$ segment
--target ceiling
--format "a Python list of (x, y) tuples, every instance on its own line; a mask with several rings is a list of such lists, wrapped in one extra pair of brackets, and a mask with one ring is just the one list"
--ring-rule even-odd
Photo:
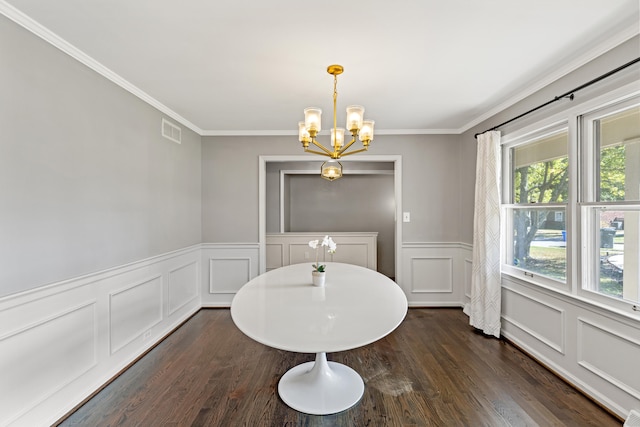
[(358, 104), (366, 106), (365, 118), (376, 120), (376, 134), (433, 133), (460, 133), (638, 33), (640, 17), (639, 0), (540, 0), (523, 2), (511, 0), (354, 0), (307, 2), (292, 0), (181, 0), (0, 0), (0, 11), (202, 135), (295, 135), (305, 107), (314, 106), (323, 108), (323, 129), (331, 127), (333, 78), (326, 71), (328, 64), (342, 64), (346, 70), (338, 79), (338, 124), (343, 123), (345, 105)]

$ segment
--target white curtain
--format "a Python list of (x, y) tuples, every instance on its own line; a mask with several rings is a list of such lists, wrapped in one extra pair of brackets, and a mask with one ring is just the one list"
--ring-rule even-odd
[(478, 136), (475, 194), (475, 200), (472, 260), (473, 264), (471, 290), (471, 302), (466, 311), (470, 318), (470, 324), (476, 328), (481, 330), (486, 334), (500, 338), (501, 316), (501, 293), (500, 270), (501, 261), (500, 248), (500, 180), (501, 160), (500, 131), (489, 131)]

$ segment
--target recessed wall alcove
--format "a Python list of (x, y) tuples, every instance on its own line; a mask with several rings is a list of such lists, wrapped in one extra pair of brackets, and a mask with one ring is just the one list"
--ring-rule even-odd
[(397, 279), (397, 260), (401, 239), (401, 225), (395, 220), (401, 217), (401, 182), (401, 156), (369, 156), (359, 159), (341, 159), (344, 171), (342, 178), (332, 182), (322, 179), (319, 172), (323, 158), (304, 156), (262, 156), (260, 167), (261, 210), (260, 215), (261, 258), (264, 258), (264, 237), (266, 233), (309, 232), (378, 232), (378, 272)]

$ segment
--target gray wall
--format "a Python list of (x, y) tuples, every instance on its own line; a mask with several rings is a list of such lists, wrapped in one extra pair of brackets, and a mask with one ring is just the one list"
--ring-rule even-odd
[(199, 136), (183, 127), (181, 146), (160, 136), (162, 115), (155, 109), (7, 19), (0, 15), (0, 263), (0, 296), (17, 292), (200, 243), (201, 239), (201, 144)]
[(291, 176), (289, 182), (290, 197), (287, 206), (290, 220), (288, 231), (345, 232), (377, 232), (377, 270), (390, 277), (395, 277), (395, 228), (394, 175), (346, 175), (341, 179), (334, 182), (329, 182), (314, 175), (303, 175)]
[[(279, 162), (271, 161), (266, 163), (266, 221), (267, 233), (280, 233), (280, 171), (288, 171), (283, 180), (284, 203), (284, 232), (300, 232), (313, 231), (321, 233), (344, 232), (378, 232), (378, 244), (377, 259), (378, 271), (390, 277), (395, 277), (395, 209), (394, 166), (393, 162), (366, 162), (341, 160), (345, 174), (343, 178), (332, 182), (319, 178), (319, 172), (323, 159), (317, 156), (304, 156), (304, 158), (314, 157), (320, 161)], [(368, 171), (365, 175), (348, 171)], [(300, 172), (308, 170), (311, 174)]]
[[(562, 78), (547, 86), (460, 135), (461, 148), (459, 162), (461, 205), (471, 207), (460, 211), (459, 221), (461, 233), (460, 238), (463, 242), (472, 243), (473, 237), (473, 201), (474, 197), (476, 142), (474, 135), (506, 121), (596, 78), (601, 75), (640, 56), (640, 37), (636, 36)], [(604, 80), (586, 89), (576, 92), (574, 101), (565, 100), (556, 102), (530, 115), (500, 129), (503, 136), (508, 134), (510, 130), (522, 127), (540, 120), (566, 108), (569, 101), (574, 103), (604, 93), (640, 78), (640, 70), (637, 64), (631, 68)]]
[[(402, 195), (403, 211), (411, 211), (411, 223), (403, 223), (403, 242), (459, 242), (461, 230), (455, 221), (460, 210), (470, 209), (473, 203), (458, 197), (460, 184), (458, 160), (460, 153), (459, 135), (412, 135), (408, 136), (376, 136), (368, 153), (356, 156), (365, 161), (368, 155), (401, 155), (403, 172), (402, 179), (403, 188)], [(303, 155), (296, 136), (284, 137), (221, 137), (203, 137), (202, 155), (203, 193), (203, 241), (217, 243), (258, 242), (258, 220), (258, 161), (260, 155)]]
[[(200, 137), (183, 127), (183, 144), (177, 145), (159, 136), (161, 113), (7, 19), (0, 16), (0, 130), (0, 295), (5, 295), (199, 243), (258, 242), (258, 155), (298, 155), (303, 154), (296, 137)], [(637, 55), (640, 50), (637, 36), (630, 41), (461, 135), (423, 135), (377, 136), (365, 156), (381, 154), (401, 155), (403, 170), (402, 210), (411, 212), (411, 222), (403, 224), (403, 242), (472, 242), (475, 134), (582, 83)], [(620, 83), (620, 79), (613, 79), (596, 90)]]
[[(259, 241), (258, 206), (258, 180), (259, 156), (267, 154), (298, 154), (296, 144), (288, 145), (286, 137), (202, 137), (202, 211), (203, 241), (209, 243), (250, 243)], [(295, 144), (297, 138), (292, 136)]]
[[(333, 189), (338, 191), (331, 191), (337, 195), (346, 194), (352, 194), (359, 189), (338, 190), (343, 187), (343, 183), (352, 181), (354, 177), (359, 177), (366, 181), (364, 177), (355, 173), (366, 171), (366, 176), (386, 174), (391, 186), (391, 195), (388, 194), (388, 189), (378, 191), (378, 186), (368, 186), (367, 192), (375, 191), (374, 200), (385, 200), (374, 205), (389, 205), (389, 200), (394, 201), (393, 180), (394, 162), (376, 162), (350, 161), (346, 159), (341, 159), (345, 176), (341, 179), (333, 182), (325, 180), (308, 179), (308, 183), (313, 185), (313, 188), (301, 188), (301, 191), (306, 191), (313, 195), (321, 191)], [(317, 161), (290, 161), (286, 162), (270, 161), (266, 162), (266, 233), (280, 233), (280, 171), (303, 171), (313, 176), (318, 177), (321, 165), (325, 159), (319, 156), (303, 155), (302, 158)], [(301, 219), (310, 223), (304, 223), (299, 226), (307, 228), (323, 218), (317, 218), (315, 212), (325, 207), (321, 196), (313, 197), (313, 204), (307, 208), (312, 215)], [(346, 209), (349, 215), (356, 216), (361, 216), (365, 213), (356, 200), (365, 194), (354, 194), (355, 200), (341, 200), (341, 209)], [(285, 207), (291, 204), (290, 199), (298, 196), (289, 193), (291, 175), (287, 174), (284, 191)], [(290, 209), (286, 208), (284, 213), (285, 231), (304, 231), (291, 229)], [(337, 230), (333, 231), (360, 231), (355, 229), (349, 230)], [(395, 221), (392, 215), (391, 221)]]

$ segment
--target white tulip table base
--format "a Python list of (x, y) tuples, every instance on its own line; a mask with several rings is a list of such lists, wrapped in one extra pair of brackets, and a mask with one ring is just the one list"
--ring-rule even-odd
[(285, 373), (278, 384), (278, 392), (284, 403), (297, 411), (313, 415), (326, 415), (341, 412), (352, 407), (360, 401), (364, 393), (364, 382), (360, 375), (350, 367), (336, 362), (327, 362), (326, 352), (316, 353), (316, 362), (309, 362), (296, 366)]

